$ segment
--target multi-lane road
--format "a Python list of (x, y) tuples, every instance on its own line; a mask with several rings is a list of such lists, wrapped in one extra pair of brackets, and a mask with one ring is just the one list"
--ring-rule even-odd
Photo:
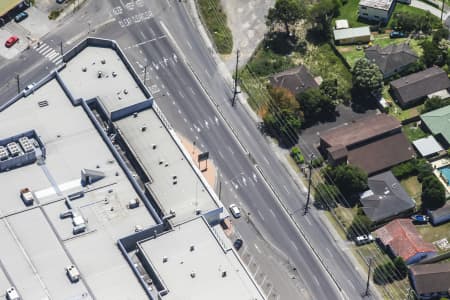
[[(66, 24), (43, 39), (49, 46), (56, 48), (61, 40), (71, 44), (89, 33), (98, 36), (117, 40), (130, 61), (146, 81), (158, 104), (174, 127), (179, 133), (193, 141), (203, 150), (209, 151), (219, 171), (222, 201), (226, 204), (237, 203), (250, 213), (250, 221), (273, 248), (289, 260), (291, 266), (295, 266), (300, 283), (311, 299), (358, 299), (365, 287), (365, 281), (355, 269), (344, 251), (326, 229), (317, 212), (312, 209), (306, 217), (300, 212), (305, 202), (305, 191), (294, 181), (273, 151), (273, 147), (258, 131), (256, 122), (252, 119), (242, 105), (230, 106), (231, 88), (218, 70), (210, 49), (207, 48), (187, 12), (186, 3), (177, 1), (130, 1), (111, 0), (107, 1), (89, 1), (74, 19), (67, 19)], [(28, 50), (20, 58), (6, 65), (0, 70), (0, 74), (10, 74), (21, 73), (21, 81), (25, 84), (42, 76), (42, 72), (54, 66), (51, 61), (43, 60), (38, 50)], [(1, 100), (6, 100), (17, 91), (11, 84), (11, 79), (0, 82)], [(80, 33), (71, 25), (79, 23), (90, 24), (85, 33)], [(243, 230), (242, 235), (246, 241), (252, 241), (251, 231)]]

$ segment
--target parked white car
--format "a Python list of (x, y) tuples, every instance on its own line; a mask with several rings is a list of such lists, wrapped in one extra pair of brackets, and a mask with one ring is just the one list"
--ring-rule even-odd
[(238, 208), (236, 204), (231, 204), (229, 207), (229, 209), (232, 215), (236, 218), (240, 218), (241, 216), (241, 215), (239, 207)]
[(372, 235), (370, 234), (366, 234), (368, 235), (363, 235), (356, 237), (355, 242), (357, 246), (362, 245), (370, 243), (374, 241), (374, 239)]

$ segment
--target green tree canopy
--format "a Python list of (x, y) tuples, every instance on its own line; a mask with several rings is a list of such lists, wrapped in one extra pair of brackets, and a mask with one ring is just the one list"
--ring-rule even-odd
[(320, 0), (310, 8), (308, 17), (310, 22), (314, 25), (313, 29), (317, 30), (317, 33), (322, 35), (325, 39), (331, 36), (332, 19), (339, 14), (339, 10), (340, 4), (339, 0)]
[(300, 20), (306, 18), (306, 8), (304, 2), (301, 0), (277, 0), (275, 4), (274, 8), (269, 9), (267, 17), (267, 25), (273, 28), (279, 24), (283, 25), (287, 34), (290, 35), (290, 26), (294, 25)]
[(358, 236), (365, 234), (369, 234), (371, 229), (372, 223), (371, 221), (366, 215), (362, 214), (358, 214), (354, 216), (354, 217), (351, 224), (350, 225), (347, 229), (347, 238), (349, 239), (353, 239)]
[(395, 277), (395, 266), (393, 262), (391, 261), (386, 262), (386, 263), (376, 266), (374, 270), (373, 277), (374, 282), (379, 285), (385, 285), (394, 281)]
[(450, 99), (443, 99), (439, 97), (435, 96), (434, 96), (431, 98), (426, 100), (424, 104), (424, 109), (423, 107), (422, 113), (428, 112), (445, 106), (450, 105)]
[(357, 60), (352, 70), (352, 76), (353, 85), (357, 92), (362, 93), (362, 96), (368, 97), (369, 95), (377, 96), (381, 95), (383, 84), (383, 77), (381, 72), (378, 66), (365, 58)]
[[(356, 166), (350, 165), (340, 165), (333, 168), (332, 167), (328, 168), (324, 171), (334, 183), (346, 198), (352, 198), (359, 195), (358, 194), (368, 189), (368, 176), (363, 170)], [(351, 199), (346, 199), (349, 201)]]
[(398, 256), (394, 258), (393, 262), (396, 269), (396, 279), (399, 280), (406, 278), (408, 271), (407, 265), (406, 264), (402, 257)]
[(320, 119), (326, 118), (335, 112), (336, 106), (332, 99), (327, 95), (323, 93), (320, 89), (309, 89), (304, 92), (297, 95), (297, 99), (301, 106), (306, 123), (314, 123)]
[(339, 191), (336, 186), (324, 183), (319, 183), (318, 185), (314, 187), (314, 198), (317, 203), (316, 204), (322, 208), (325, 209), (335, 208), (336, 206), (337, 200), (339, 196)]
[(449, 36), (449, 31), (447, 28), (443, 27), (442, 27), (432, 33), (432, 39), (433, 43), (437, 44), (442, 40), (447, 40)]
[(421, 196), (422, 202), (422, 209), (436, 209), (441, 207), (445, 204), (446, 200), (445, 195), (445, 188), (437, 178), (433, 175), (423, 178), (422, 183), (422, 192)]
[(425, 40), (419, 44), (422, 47), (423, 51), (423, 55), (421, 58), (422, 62), (428, 67), (430, 67), (434, 65), (442, 66), (446, 61), (447, 55), (447, 49), (441, 49), (438, 44), (437, 44), (432, 41), (428, 40)]
[(300, 106), (295, 97), (289, 90), (282, 88), (275, 88), (269, 87), (268, 90), (273, 102), (269, 107), (268, 111), (263, 118), (264, 125), (268, 133), (276, 137), (283, 146), (292, 146), (298, 141), (298, 131), (300, 130), (302, 122), (302, 116), (300, 110)]
[(320, 85), (320, 87), (319, 87), (323, 94), (327, 95), (329, 97), (333, 100), (337, 100), (338, 96), (338, 83), (337, 79), (325, 79)]

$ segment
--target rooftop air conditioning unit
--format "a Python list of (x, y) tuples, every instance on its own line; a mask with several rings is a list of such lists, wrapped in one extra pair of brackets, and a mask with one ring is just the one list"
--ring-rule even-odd
[(139, 207), (139, 205), (140, 203), (138, 198), (133, 198), (135, 199), (131, 199), (128, 204), (128, 208), (131, 209), (133, 209)]
[(33, 194), (29, 188), (24, 188), (20, 190), (21, 200), (22, 198), (22, 200), (26, 206), (30, 206), (33, 205), (34, 201), (34, 197)]
[(7, 300), (21, 300), (21, 299), (17, 291), (14, 287), (11, 287), (6, 290), (6, 296)]
[(79, 281), (80, 277), (80, 273), (77, 268), (73, 265), (69, 265), (71, 266), (66, 267), (66, 273), (69, 278), (71, 282), (75, 283), (75, 282)]

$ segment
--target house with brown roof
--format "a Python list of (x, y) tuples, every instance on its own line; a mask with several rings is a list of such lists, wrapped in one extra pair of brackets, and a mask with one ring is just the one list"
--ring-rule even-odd
[(419, 59), (415, 52), (411, 49), (407, 43), (402, 43), (400, 44), (392, 44), (382, 48), (378, 45), (370, 47), (365, 50), (365, 55), (368, 60), (376, 64), (379, 68), (383, 75), (383, 78), (387, 78), (400, 72), (404, 70)]
[(389, 255), (393, 257), (400, 256), (404, 260), (406, 264), (414, 264), (426, 258), (431, 257), (436, 255), (437, 251), (433, 244), (424, 241), (410, 219), (397, 219), (390, 222), (384, 226), (374, 231), (378, 241), (384, 248)]
[(420, 101), (428, 96), (431, 97), (435, 94), (445, 97), (444, 95), (448, 95), (448, 90), (450, 87), (450, 80), (446, 72), (437, 66), (432, 67), (427, 69), (401, 78), (393, 81), (390, 84), (391, 92), (393, 95), (395, 101), (403, 108), (411, 107), (420, 103)]
[(296, 95), (303, 92), (311, 88), (318, 88), (320, 84), (316, 81), (321, 81), (315, 79), (304, 65), (303, 65), (272, 75), (269, 79), (271, 85), (275, 87), (280, 87), (285, 88), (292, 92), (295, 96)]
[(444, 297), (449, 298), (450, 296), (450, 263), (437, 263), (433, 264), (421, 264), (415, 265), (410, 267), (409, 275), (411, 282), (412, 286), (416, 293), (418, 299), (430, 299), (435, 298), (439, 299)]
[(401, 129), (401, 123), (393, 117), (385, 114), (378, 114), (365, 117), (343, 125), (320, 133), (320, 149), (330, 164), (335, 165), (342, 163), (348, 163), (360, 167), (370, 175), (385, 171), (398, 164), (411, 159), (416, 155), (412, 146), (403, 133)]

